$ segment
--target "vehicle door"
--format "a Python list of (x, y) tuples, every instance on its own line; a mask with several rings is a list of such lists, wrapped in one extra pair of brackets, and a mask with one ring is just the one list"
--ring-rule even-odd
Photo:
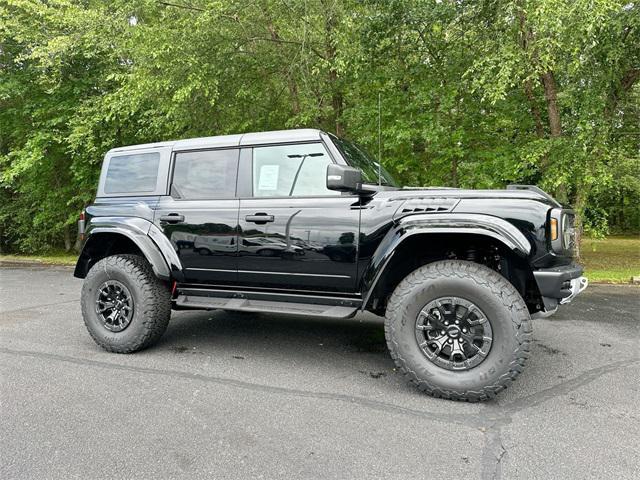
[(239, 153), (239, 148), (183, 151), (174, 152), (173, 165), (169, 196), (162, 197), (157, 206), (154, 222), (161, 228), (176, 250), (184, 270), (185, 281), (191, 283), (224, 284), (235, 283), (237, 274), (237, 242), (239, 201), (236, 197), (236, 187)]
[(326, 189), (326, 168), (333, 160), (322, 142), (259, 146), (243, 149), (240, 169), (242, 189), (239, 218), (238, 279), (241, 285), (275, 289), (355, 292), (356, 287), (359, 222), (360, 218), (359, 197), (348, 195)]

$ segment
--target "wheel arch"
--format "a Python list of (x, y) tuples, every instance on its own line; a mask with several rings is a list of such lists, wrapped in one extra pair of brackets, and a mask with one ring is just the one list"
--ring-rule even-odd
[(84, 244), (74, 271), (74, 277), (85, 278), (90, 268), (99, 260), (107, 256), (120, 253), (133, 253), (141, 255), (148, 261), (157, 277), (163, 280), (168, 280), (182, 271), (177, 255), (171, 244), (157, 227), (147, 220), (133, 217), (94, 217), (90, 221), (86, 231)]
[(374, 254), (367, 270), (362, 277), (361, 289), (363, 297), (362, 309), (380, 313), (384, 307), (387, 299), (401, 280), (412, 271), (425, 264), (449, 258), (459, 258), (483, 263), (481, 256), (486, 256), (493, 252), (500, 257), (502, 268), (508, 269), (502, 273), (516, 287), (523, 297), (530, 297), (530, 310), (537, 311), (539, 294), (527, 257), (531, 254), (532, 244), (517, 228), (505, 220), (487, 215), (449, 215), (418, 215), (406, 218), (389, 231)]

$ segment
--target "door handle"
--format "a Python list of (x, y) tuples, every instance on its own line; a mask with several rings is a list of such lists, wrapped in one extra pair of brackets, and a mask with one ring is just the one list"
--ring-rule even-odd
[(171, 213), (169, 214), (160, 216), (160, 220), (161, 222), (172, 223), (179, 223), (183, 222), (185, 218), (184, 215), (175, 213)]
[(258, 213), (254, 215), (246, 215), (245, 217), (245, 221), (254, 223), (259, 224), (264, 224), (270, 222), (274, 222), (274, 216), (272, 215), (268, 215), (265, 213)]

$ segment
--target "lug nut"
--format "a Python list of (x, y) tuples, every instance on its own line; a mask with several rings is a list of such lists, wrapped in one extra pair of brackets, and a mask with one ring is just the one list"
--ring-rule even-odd
[(461, 322), (459, 320), (455, 320), (455, 324), (457, 325)]
[(445, 330), (441, 330), (441, 335), (445, 335), (446, 333), (446, 331)]
[(467, 329), (465, 328), (463, 328), (462, 331), (463, 333), (467, 333)]
[(450, 322), (446, 321), (443, 323), (448, 326), (450, 324), (448, 323)]
[(448, 343), (452, 344), (450, 343), (453, 343), (453, 340), (451, 339), (449, 339), (448, 342)]

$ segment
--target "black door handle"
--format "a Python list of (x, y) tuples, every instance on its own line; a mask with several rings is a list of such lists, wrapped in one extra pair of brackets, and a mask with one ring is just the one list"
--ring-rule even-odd
[(160, 216), (160, 220), (161, 222), (172, 223), (178, 223), (183, 222), (185, 218), (184, 215), (175, 213), (170, 213), (172, 214), (162, 215)]
[(273, 215), (269, 215), (265, 213), (258, 213), (254, 215), (246, 215), (245, 217), (245, 221), (254, 223), (259, 224), (264, 224), (270, 222), (274, 222), (274, 217)]

